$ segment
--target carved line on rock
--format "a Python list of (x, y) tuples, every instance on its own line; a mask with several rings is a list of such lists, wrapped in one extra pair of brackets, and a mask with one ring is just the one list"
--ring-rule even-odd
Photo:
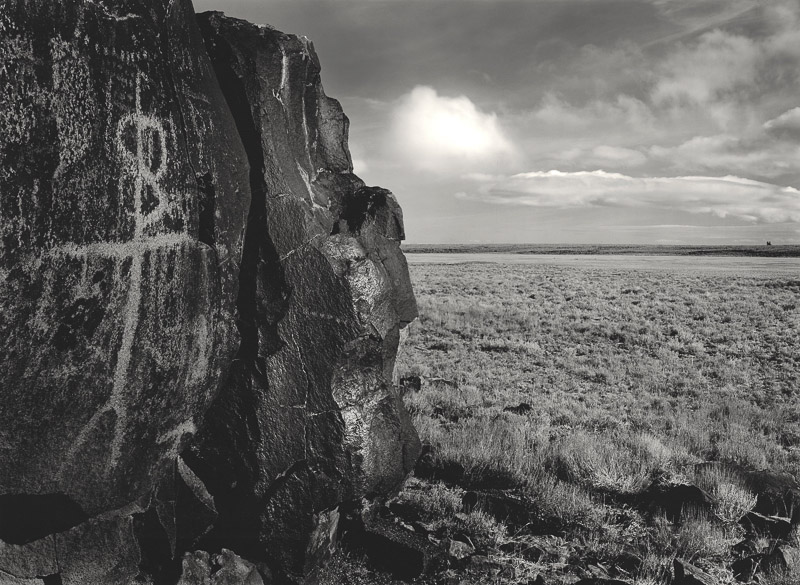
[[(108, 475), (119, 463), (123, 437), (128, 425), (128, 405), (125, 399), (141, 305), (144, 256), (151, 251), (180, 245), (190, 240), (185, 233), (164, 233), (146, 237), (147, 229), (162, 220), (172, 207), (160, 184), (168, 165), (166, 145), (166, 133), (162, 122), (152, 115), (143, 113), (141, 101), (141, 72), (136, 77), (135, 110), (121, 117), (116, 127), (115, 143), (122, 162), (122, 170), (119, 181), (121, 194), (127, 182), (132, 181), (134, 202), (134, 235), (132, 241), (116, 243), (108, 242), (86, 245), (66, 244), (57, 249), (64, 253), (79, 256), (97, 253), (113, 257), (130, 257), (129, 285), (123, 313), (123, 331), (114, 371), (112, 391), (108, 399), (93, 415), (79, 433), (69, 450), (56, 477), (60, 479), (103, 416), (110, 412), (114, 413), (113, 436), (104, 473)], [(146, 188), (151, 189), (158, 202), (155, 208), (146, 213), (141, 209)], [(131, 128), (135, 133), (135, 151), (129, 148), (124, 139), (124, 133)], [(179, 427), (174, 433), (189, 432), (185, 427)], [(173, 439), (168, 433), (161, 440)], [(158, 158), (154, 151), (158, 145)]]

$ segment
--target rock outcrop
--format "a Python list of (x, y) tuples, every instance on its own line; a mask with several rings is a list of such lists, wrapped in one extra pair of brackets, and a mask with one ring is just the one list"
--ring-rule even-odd
[(419, 443), (391, 379), (401, 328), (416, 317), (416, 307), (400, 245), (403, 235), (402, 213), (390, 191), (366, 186), (353, 172), (347, 145), (347, 120), (338, 103), (323, 93), (316, 54), (308, 40), (212, 13), (195, 16), (189, 0), (0, 0), (0, 580), (34, 582), (57, 575), (62, 583), (191, 583), (182, 567), (222, 583), (212, 559), (222, 559), (251, 581), (313, 580), (314, 571), (335, 546), (340, 512), (357, 510), (362, 499), (392, 492), (409, 472), (419, 452)]

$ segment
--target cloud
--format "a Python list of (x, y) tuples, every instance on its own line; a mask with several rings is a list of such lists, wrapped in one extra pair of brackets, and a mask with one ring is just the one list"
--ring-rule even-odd
[(800, 7), (795, 0), (775, 0), (758, 12), (760, 16), (756, 19), (750, 12), (750, 27), (731, 21), (732, 26), (727, 28), (715, 28), (696, 37), (690, 36), (653, 68), (658, 79), (649, 92), (654, 106), (671, 113), (673, 119), (688, 115), (691, 110), (702, 112), (724, 129), (759, 126), (764, 109), (770, 109), (779, 103), (792, 99), (800, 85)]
[(400, 100), (393, 113), (391, 139), (397, 155), (416, 168), (431, 171), (443, 171), (481, 163), (491, 164), (513, 156), (514, 149), (500, 127), (496, 114), (481, 112), (470, 99), (464, 96), (454, 97), (440, 96), (432, 87), (418, 86)]
[[(749, 137), (726, 134), (694, 137), (675, 147), (652, 146), (648, 152), (654, 160), (660, 160), (673, 169), (707, 172), (711, 170), (724, 171), (735, 168), (737, 172), (772, 179), (796, 177), (800, 155), (800, 145), (787, 141), (775, 140), (771, 137), (762, 133)], [(788, 119), (769, 126), (768, 131), (785, 135), (791, 127)]]
[(562, 208), (560, 209), (603, 206), (637, 208), (655, 208), (711, 214), (721, 217), (733, 217), (750, 221), (771, 223), (789, 221), (800, 222), (800, 193), (797, 189), (731, 176), (718, 177), (696, 176), (668, 177), (635, 177), (602, 171), (563, 172), (553, 170), (545, 172), (531, 172), (500, 178), (477, 185), (474, 194), (461, 193), (456, 196), (499, 204)]
[(780, 138), (800, 141), (800, 107), (797, 107), (785, 112), (777, 117), (764, 123), (763, 128), (770, 134)]
[(583, 106), (579, 107), (570, 104), (552, 93), (548, 93), (544, 97), (538, 110), (534, 112), (533, 116), (536, 120), (555, 126), (565, 126), (584, 129), (598, 125), (610, 125), (625, 124), (640, 128), (649, 128), (654, 120), (653, 115), (648, 106), (640, 100), (627, 95), (619, 95), (612, 101), (594, 100)]
[(702, 104), (717, 100), (726, 93), (741, 85), (751, 84), (756, 76), (760, 50), (758, 43), (750, 38), (732, 35), (717, 29), (700, 36), (699, 42), (693, 46), (684, 46), (672, 54), (662, 65), (662, 77), (655, 86), (652, 93), (654, 101), (659, 104), (685, 101)]
[(637, 150), (622, 147), (606, 145), (599, 145), (590, 149), (574, 148), (559, 152), (553, 158), (557, 160), (579, 164), (585, 167), (631, 167), (643, 165), (648, 161), (647, 156)]

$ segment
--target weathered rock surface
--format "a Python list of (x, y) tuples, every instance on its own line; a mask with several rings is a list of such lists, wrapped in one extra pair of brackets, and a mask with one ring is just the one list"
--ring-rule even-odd
[(250, 158), (252, 198), (239, 299), (242, 343), (228, 383), (212, 407), (186, 459), (214, 495), (220, 516), (207, 542), (238, 542), (238, 549), (298, 576), (308, 573), (329, 550), (337, 504), (395, 488), (411, 469), (418, 454), (419, 444), (391, 381), (400, 328), (416, 317), (416, 307), (399, 244), (404, 235), (400, 208), (389, 191), (366, 187), (353, 173), (347, 146), (347, 121), (338, 103), (325, 95), (320, 84), (318, 59), (309, 41), (210, 12), (199, 19), (209, 53)]
[(0, 430), (0, 494), (32, 494), (30, 513), (56, 493), (70, 499), (88, 516), (118, 508), (146, 494), (161, 471), (171, 464), (209, 405), (236, 350), (235, 307), (239, 262), (250, 195), (245, 153), (194, 26), (186, 26), (193, 13), (189, 3), (64, 2), (3, 0), (0, 6), (0, 154)]
[(347, 120), (338, 103), (323, 93), (316, 54), (308, 40), (211, 13), (196, 18), (189, 0), (0, 0), (0, 579), (36, 582), (56, 575), (64, 583), (174, 583), (197, 573), (198, 582), (262, 582), (261, 574), (305, 580), (335, 547), (341, 506), (353, 510), (365, 498), (392, 492), (412, 469), (420, 444), (392, 381), (400, 329), (416, 317), (416, 306), (400, 244), (404, 232), (401, 210), (390, 191), (369, 187), (353, 174), (347, 143)]
[(204, 551), (197, 551), (185, 554), (182, 563), (183, 571), (178, 585), (264, 585), (264, 581), (254, 564), (243, 559), (228, 549), (223, 549), (220, 554), (212, 555)]

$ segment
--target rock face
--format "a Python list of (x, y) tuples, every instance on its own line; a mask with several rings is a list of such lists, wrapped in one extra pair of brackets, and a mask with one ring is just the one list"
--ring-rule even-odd
[(58, 574), (63, 583), (178, 582), (184, 553), (240, 555), (277, 579), (307, 580), (335, 544), (340, 509), (356, 509), (361, 499), (391, 492), (410, 471), (420, 445), (391, 380), (401, 328), (416, 317), (416, 307), (400, 245), (403, 229), (401, 210), (389, 191), (367, 187), (353, 173), (347, 145), (347, 120), (338, 103), (323, 94), (314, 48), (307, 40), (211, 13), (196, 18), (189, 0), (0, 0), (0, 579), (34, 580)]
[(347, 121), (338, 103), (325, 95), (320, 84), (318, 60), (309, 41), (210, 12), (199, 17), (206, 47), (249, 154), (253, 199), (248, 224), (239, 297), (242, 343), (228, 383), (207, 414), (205, 424), (186, 458), (214, 495), (221, 516), (208, 538), (217, 543), (240, 541), (239, 549), (253, 558), (274, 550), (262, 559), (301, 575), (311, 570), (330, 547), (337, 503), (392, 489), (408, 474), (418, 453), (418, 443), (391, 382), (400, 326), (416, 318), (416, 309), (399, 243), (403, 237), (401, 212), (389, 191), (367, 187), (354, 175), (346, 145)]

